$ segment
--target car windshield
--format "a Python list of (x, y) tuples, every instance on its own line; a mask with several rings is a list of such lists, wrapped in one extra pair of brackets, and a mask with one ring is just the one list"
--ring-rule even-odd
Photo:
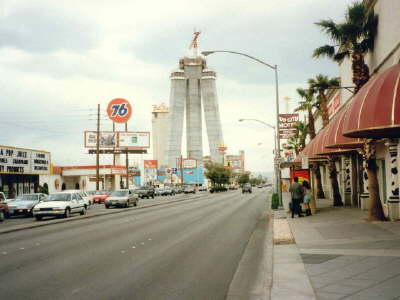
[(58, 193), (56, 194), (50, 194), (48, 197), (47, 201), (71, 201), (71, 194), (67, 193)]
[(94, 194), (99, 195), (103, 195), (107, 193), (106, 191), (96, 191), (96, 193)]
[(22, 195), (16, 198), (16, 201), (34, 201), (38, 200), (38, 195), (26, 194), (27, 195)]
[(128, 191), (113, 191), (110, 196), (119, 197), (123, 197), (128, 195)]

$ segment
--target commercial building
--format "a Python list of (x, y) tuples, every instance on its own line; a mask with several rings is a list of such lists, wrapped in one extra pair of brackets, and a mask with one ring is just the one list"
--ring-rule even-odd
[(38, 191), (39, 179), (39, 175), (50, 174), (51, 157), (50, 153), (46, 151), (22, 148), (17, 147), (0, 145), (0, 190), (5, 193), (8, 198), (13, 198), (19, 195), (27, 193), (32, 193)]
[(153, 159), (159, 162), (158, 163), (159, 167), (167, 167), (166, 154), (167, 132), (169, 124), (169, 108), (164, 104), (160, 105), (153, 105), (152, 118), (152, 141)]
[[(52, 172), (49, 175), (40, 175), (40, 183), (42, 186), (46, 184), (50, 193), (57, 192), (67, 189), (77, 189), (85, 191), (92, 190), (96, 190), (96, 165), (84, 165), (82, 166), (57, 166), (52, 168)], [(125, 188), (126, 172), (125, 166), (117, 165), (100, 165), (99, 169), (100, 179), (100, 189), (113, 190), (123, 188)], [(129, 170), (129, 184), (130, 188), (140, 185), (140, 170), (134, 169)]]
[(240, 150), (238, 155), (226, 155), (224, 160), (225, 164), (225, 167), (232, 169), (233, 173), (238, 174), (243, 174), (246, 172), (245, 169), (245, 152), (242, 150)]
[[(374, 183), (369, 182), (369, 176), (377, 176), (378, 189), (380, 201), (385, 216), (392, 220), (400, 219), (399, 191), (400, 147), (399, 141), (400, 135), (400, 17), (400, 2), (396, 0), (363, 1), (371, 11), (373, 8), (379, 19), (374, 49), (366, 55), (365, 60), (371, 76), (367, 83), (355, 94), (351, 89), (345, 88), (330, 93), (330, 101), (328, 105), (330, 114), (330, 123), (322, 129), (322, 118), (317, 116), (316, 127), (318, 134), (306, 147), (296, 160), (309, 161), (313, 176), (319, 170), (325, 197), (333, 199), (339, 199), (347, 206), (359, 207), (363, 209), (370, 209), (370, 198), (371, 186), (376, 190)], [(341, 87), (354, 87), (351, 58), (345, 58), (339, 66)], [(340, 195), (335, 195), (333, 185), (337, 181)], [(371, 168), (371, 163), (377, 166)]]

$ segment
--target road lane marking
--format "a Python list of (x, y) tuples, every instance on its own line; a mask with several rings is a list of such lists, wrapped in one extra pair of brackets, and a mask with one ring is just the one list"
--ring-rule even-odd
[(26, 249), (23, 247), (18, 248), (21, 250), (22, 250)]
[(146, 243), (142, 242), (140, 243), (143, 245)]
[(3, 255), (7, 255), (7, 252), (5, 251), (2, 252)]
[(121, 251), (122, 254), (126, 253), (126, 251), (122, 250)]
[(151, 237), (150, 239), (149, 237), (148, 241), (152, 241)]
[(132, 249), (135, 249), (137, 247), (133, 246), (132, 245)]

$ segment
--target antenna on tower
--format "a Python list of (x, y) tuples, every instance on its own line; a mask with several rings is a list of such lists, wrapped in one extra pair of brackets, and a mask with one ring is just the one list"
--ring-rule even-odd
[(197, 53), (198, 47), (198, 46), (197, 42), (198, 38), (201, 33), (201, 31), (196, 31), (196, 29), (194, 29), (194, 34), (193, 32), (194, 36), (193, 39), (189, 47), (189, 49), (193, 49), (193, 54), (194, 56), (198, 56), (198, 51)]

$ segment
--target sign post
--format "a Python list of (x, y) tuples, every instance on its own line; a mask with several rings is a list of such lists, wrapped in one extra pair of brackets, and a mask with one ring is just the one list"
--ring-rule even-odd
[[(111, 121), (115, 122), (116, 123), (125, 123), (125, 130), (127, 133), (128, 129), (127, 123), (130, 118), (132, 114), (132, 108), (128, 100), (121, 98), (115, 98), (109, 102), (107, 109), (107, 113)], [(129, 173), (128, 169), (129, 167), (129, 163), (128, 148), (126, 148), (126, 184), (125, 186), (127, 190), (129, 187)], [(98, 135), (97, 139), (99, 140), (99, 132)]]

